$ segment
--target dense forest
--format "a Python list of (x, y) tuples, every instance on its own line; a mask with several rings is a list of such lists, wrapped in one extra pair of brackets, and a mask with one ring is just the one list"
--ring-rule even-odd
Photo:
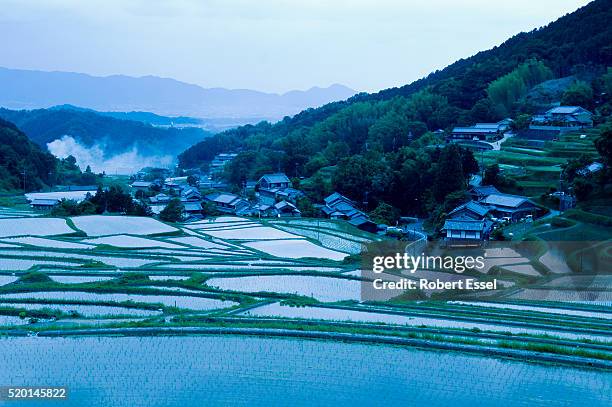
[(0, 109), (0, 117), (15, 124), (29, 136), (31, 140), (43, 147), (48, 143), (67, 135), (71, 136), (78, 142), (86, 147), (97, 145), (103, 146), (105, 154), (110, 155), (121, 153), (136, 147), (143, 155), (176, 154), (189, 146), (206, 138), (211, 134), (197, 127), (179, 128), (161, 128), (137, 121), (120, 119), (99, 114), (93, 111), (68, 108), (61, 108), (26, 110), (17, 111), (5, 109)]
[(456, 125), (498, 120), (507, 117), (522, 117), (548, 108), (550, 100), (540, 100), (532, 95), (534, 89), (563, 85), (557, 95), (566, 104), (581, 104), (604, 117), (608, 115), (612, 73), (606, 70), (612, 60), (612, 27), (612, 0), (598, 0), (540, 29), (516, 35), (499, 46), (458, 61), (444, 69), (403, 87), (384, 90), (374, 94), (359, 94), (345, 101), (331, 103), (316, 109), (310, 109), (274, 124), (265, 122), (240, 127), (211, 137), (193, 146), (178, 156), (181, 168), (201, 167), (219, 152), (239, 151), (239, 155), (229, 166), (226, 176), (231, 183), (238, 185), (246, 179), (255, 179), (263, 173), (271, 171), (283, 171), (292, 177), (301, 178), (301, 188), (309, 190), (312, 201), (333, 188), (360, 202), (367, 202), (367, 208), (371, 210), (388, 203), (401, 212), (430, 212), (437, 210), (455, 189), (441, 187), (445, 175), (450, 184), (474, 171), (469, 153), (461, 151), (462, 159), (450, 160), (455, 148), (439, 146), (444, 141), (434, 132), (439, 129), (447, 130)]
[(50, 154), (44, 151), (38, 146), (30, 141), (26, 135), (17, 128), (14, 124), (0, 119), (0, 190), (11, 190), (23, 188), (23, 172), (26, 172), (27, 189), (35, 189), (50, 183), (51, 172), (55, 169), (56, 163), (56, 158)]
[(0, 191), (23, 190), (30, 191), (37, 190), (43, 187), (58, 184), (81, 184), (94, 185), (99, 182), (99, 176), (92, 173), (88, 167), (83, 173), (76, 164), (76, 160), (71, 156), (60, 160), (44, 150), (33, 142), (20, 130), (12, 123), (0, 119)]

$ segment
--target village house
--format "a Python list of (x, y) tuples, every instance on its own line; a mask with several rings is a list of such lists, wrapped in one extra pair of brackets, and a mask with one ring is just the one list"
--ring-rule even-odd
[(132, 188), (134, 192), (139, 191), (149, 191), (153, 185), (153, 182), (145, 181), (135, 181), (129, 186)]
[(336, 192), (335, 192), (324, 199), (324, 204), (321, 208), (322, 213), (327, 217), (331, 219), (341, 219), (346, 220), (354, 226), (358, 227), (359, 229), (374, 233), (377, 231), (377, 227), (376, 223), (372, 222), (365, 213), (357, 209), (355, 203), (348, 198)]
[(89, 196), (95, 196), (97, 187), (91, 186), (95, 188), (90, 190), (80, 190), (47, 192), (29, 193), (25, 194), (25, 198), (33, 209), (44, 211), (50, 210), (54, 207), (59, 204), (62, 199), (74, 201), (78, 203), (83, 201)]
[(483, 241), (488, 239), (488, 232), (486, 229), (486, 222), (483, 220), (461, 219), (449, 219), (445, 221), (442, 231), (444, 238), (444, 243), (450, 246), (478, 246), (482, 245)]
[(484, 220), (490, 212), (491, 210), (490, 208), (478, 202), (474, 201), (470, 201), (457, 207), (451, 211), (448, 215), (448, 219), (463, 219), (480, 220)]
[(492, 194), (502, 194), (499, 190), (493, 186), (489, 185), (484, 186), (476, 186), (470, 189), (469, 192), (473, 201), (479, 201), (483, 199)]
[(589, 111), (579, 106), (559, 106), (548, 110), (544, 114), (544, 121), (548, 124), (566, 127), (578, 127), (580, 128), (593, 126), (593, 122), (592, 118), (593, 114)]
[(200, 192), (198, 188), (194, 187), (187, 187), (181, 191), (181, 201), (201, 201), (202, 197)]
[(300, 217), (301, 213), (296, 206), (289, 202), (285, 201), (281, 201), (273, 205), (274, 210), (277, 216), (282, 218), (283, 217)]
[(213, 193), (209, 194), (204, 197), (205, 200), (210, 202), (215, 205), (216, 209), (222, 212), (235, 214), (250, 207), (249, 202), (237, 195), (230, 193), (223, 192), (221, 193)]
[(256, 185), (256, 189), (258, 193), (258, 200), (261, 204), (272, 205), (279, 201), (285, 200), (294, 204), (296, 203), (298, 199), (304, 196), (303, 192), (291, 187), (292, 183), (286, 175), (282, 173), (277, 173), (273, 174), (266, 174), (259, 179)]
[(59, 191), (96, 191), (98, 187), (98, 185), (70, 185), (66, 186), (59, 186), (55, 188)]
[(260, 189), (266, 189), (270, 190), (273, 189), (277, 189), (288, 188), (291, 184), (291, 182), (287, 176), (283, 173), (275, 173), (273, 174), (266, 174), (261, 177), (258, 182), (258, 186)]
[(481, 141), (495, 141), (501, 139), (506, 131), (510, 128), (511, 119), (505, 119), (495, 123), (476, 123), (475, 125), (467, 127), (455, 127), (450, 134), (450, 140), (472, 140), (477, 139)]
[(375, 233), (378, 231), (378, 227), (376, 223), (372, 221), (366, 216), (358, 216), (349, 220), (347, 222), (361, 230), (363, 230), (371, 233)]
[(33, 209), (43, 211), (49, 211), (59, 204), (59, 200), (55, 199), (33, 199), (30, 203), (30, 205)]
[(184, 210), (185, 213), (190, 215), (193, 216), (201, 215), (202, 209), (202, 207), (201, 202), (197, 201), (193, 202), (183, 202)]
[(184, 189), (184, 185), (177, 183), (179, 182), (173, 181), (166, 181), (165, 183), (164, 181), (164, 186), (163, 190), (168, 194), (172, 195), (179, 194)]
[(164, 204), (169, 202), (172, 198), (172, 197), (168, 195), (163, 193), (159, 193), (159, 194), (149, 198), (149, 202), (154, 205), (159, 204)]
[(480, 201), (480, 203), (489, 207), (493, 215), (499, 218), (506, 217), (510, 218), (513, 223), (529, 215), (535, 216), (539, 210), (535, 204), (526, 197), (500, 193), (498, 194), (491, 194)]

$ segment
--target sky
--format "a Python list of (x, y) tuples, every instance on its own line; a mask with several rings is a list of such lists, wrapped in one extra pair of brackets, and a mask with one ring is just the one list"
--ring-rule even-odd
[(585, 0), (231, 0), (0, 0), (0, 66), (22, 69), (80, 72), (98, 76), (117, 74), (136, 76), (152, 75), (172, 78), (209, 88), (216, 87), (251, 89), (276, 93), (340, 83), (359, 91), (374, 91), (408, 83), (464, 57), (499, 44), (514, 34), (540, 27), (586, 4)]

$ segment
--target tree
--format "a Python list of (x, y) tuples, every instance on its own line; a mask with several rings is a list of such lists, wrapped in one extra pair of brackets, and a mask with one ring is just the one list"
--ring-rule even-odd
[(561, 105), (570, 106), (579, 106), (583, 107), (587, 109), (592, 109), (593, 105), (593, 91), (590, 85), (583, 81), (577, 81), (570, 85), (567, 89), (563, 94), (561, 100)]
[(494, 109), (498, 117), (509, 115), (515, 102), (527, 93), (530, 88), (546, 80), (553, 78), (553, 73), (543, 62), (532, 59), (518, 66), (508, 74), (502, 76), (490, 83), (487, 89), (487, 93), (493, 104)]
[(496, 163), (486, 167), (485, 170), (483, 180), (483, 185), (491, 185), (496, 186), (500, 184), (500, 170), (499, 165)]
[(81, 215), (91, 215), (96, 214), (96, 207), (93, 203), (86, 199), (79, 203), (79, 210)]
[(612, 126), (607, 126), (603, 127), (601, 132), (599, 136), (595, 141), (595, 147), (605, 163), (609, 166), (612, 166)]
[(374, 165), (361, 155), (357, 155), (341, 160), (336, 169), (332, 177), (332, 183), (335, 189), (351, 198), (359, 201), (363, 200), (366, 192), (371, 190), (371, 173)]
[(134, 203), (128, 214), (132, 216), (144, 216), (149, 217), (153, 216), (153, 214), (152, 210), (149, 205), (148, 205), (143, 201), (141, 200)]
[(87, 185), (96, 184), (97, 180), (97, 176), (92, 172), (91, 168), (88, 164), (85, 171), (80, 178), (81, 183)]
[(311, 201), (306, 197), (301, 197), (296, 201), (296, 205), (297, 209), (301, 212), (301, 216), (304, 217), (315, 217), (319, 214), (317, 209), (316, 209)]
[(170, 200), (166, 207), (160, 212), (159, 217), (162, 221), (169, 222), (178, 222), (182, 220), (183, 213), (184, 207), (180, 200), (175, 198), (175, 199)]
[(511, 126), (511, 128), (515, 131), (523, 130), (528, 128), (531, 122), (531, 115), (527, 114), (520, 114), (512, 121)]
[(187, 184), (193, 187), (196, 187), (199, 183), (199, 178), (193, 175), (189, 175), (187, 178)]
[(461, 161), (464, 178), (468, 178), (470, 176), (479, 172), (479, 165), (472, 151), (468, 149), (461, 149)]
[(582, 201), (587, 200), (589, 196), (593, 190), (593, 184), (586, 179), (581, 177), (576, 177), (573, 182), (573, 189), (577, 200)]
[(374, 210), (369, 213), (370, 218), (375, 222), (389, 225), (395, 225), (399, 217), (399, 211), (392, 206), (384, 202), (380, 202)]
[(202, 210), (201, 212), (203, 216), (215, 216), (219, 214), (220, 213), (212, 202), (208, 201), (204, 201), (203, 203), (202, 201)]
[(494, 121), (497, 117), (493, 104), (490, 98), (487, 97), (479, 100), (472, 108), (470, 111), (470, 122), (485, 122)]
[(562, 167), (562, 176), (565, 181), (572, 182), (578, 174), (579, 170), (590, 164), (592, 160), (589, 155), (584, 154), (575, 159), (569, 159)]
[(80, 212), (78, 203), (74, 200), (63, 199), (52, 209), (51, 214), (53, 216), (63, 217), (72, 216), (76, 216), (81, 215), (81, 210)]
[(465, 181), (461, 157), (461, 148), (455, 144), (452, 144), (442, 149), (437, 167), (435, 179), (433, 187), (433, 193), (437, 202), (443, 202), (446, 196), (450, 193), (465, 188)]

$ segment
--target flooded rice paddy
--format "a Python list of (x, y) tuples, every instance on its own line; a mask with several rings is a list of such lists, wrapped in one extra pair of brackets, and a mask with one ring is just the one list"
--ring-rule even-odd
[[(68, 400), (56, 403), (65, 406), (192, 406), (215, 405), (272, 406), (288, 405), (297, 406), (329, 405), (342, 406), (475, 406), (565, 406), (606, 407), (612, 404), (612, 377), (611, 373), (558, 366), (549, 366), (456, 353), (436, 352), (406, 348), (305, 340), (227, 336), (205, 336), (201, 337), (146, 337), (20, 338), (0, 339), (0, 382), (6, 385), (68, 386)], [(15, 406), (41, 406), (45, 403), (30, 402), (10, 402)]]

